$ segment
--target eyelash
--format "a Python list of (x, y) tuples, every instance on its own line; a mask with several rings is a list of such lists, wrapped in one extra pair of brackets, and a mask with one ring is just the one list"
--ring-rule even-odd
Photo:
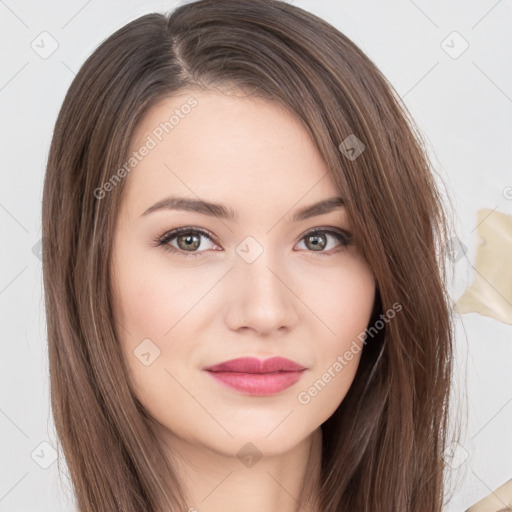
[[(204, 251), (192, 251), (190, 252), (181, 250), (169, 245), (170, 241), (182, 234), (197, 234), (205, 236), (217, 245), (212, 234), (208, 231), (202, 228), (182, 227), (166, 232), (160, 237), (154, 240), (154, 246), (161, 247), (166, 251), (175, 254), (186, 257), (195, 257), (200, 256)], [(326, 256), (330, 256), (339, 252), (352, 243), (352, 235), (347, 232), (340, 230), (339, 231), (332, 228), (317, 228), (304, 234), (299, 241), (301, 241), (308, 236), (315, 235), (319, 233), (327, 234), (335, 237), (342, 244), (338, 248), (329, 252), (325, 251), (306, 251), (312, 253), (312, 255), (321, 257)]]

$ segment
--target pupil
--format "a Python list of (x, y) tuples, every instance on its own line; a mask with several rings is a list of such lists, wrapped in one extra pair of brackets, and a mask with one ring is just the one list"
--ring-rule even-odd
[[(178, 237), (178, 241), (179, 245), (186, 249), (186, 248), (190, 248), (197, 249), (200, 245), (199, 241), (199, 237), (195, 235), (180, 235), (182, 236)], [(182, 241), (185, 240), (185, 244), (181, 244), (180, 241)], [(195, 239), (195, 242), (190, 240)]]
[(317, 235), (312, 235), (308, 237), (308, 241), (310, 241), (315, 249), (317, 248), (322, 249), (326, 246), (326, 244), (324, 238)]

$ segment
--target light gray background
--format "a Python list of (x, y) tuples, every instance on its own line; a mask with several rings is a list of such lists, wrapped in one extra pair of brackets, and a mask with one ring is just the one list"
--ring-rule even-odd
[[(0, 39), (2, 45), (0, 75), (1, 132), (0, 219), (2, 242), (0, 275), (1, 347), (0, 366), (0, 511), (74, 511), (66, 472), (60, 480), (53, 454), (57, 443), (49, 407), (49, 384), (41, 269), (37, 248), (40, 237), (40, 207), (44, 170), (53, 127), (66, 91), (84, 60), (104, 39), (126, 23), (147, 12), (171, 10), (178, 3), (172, 1), (70, 0), (34, 1), (0, 0)], [(512, 214), (512, 201), (502, 193), (512, 182), (512, 76), (510, 64), (512, 53), (512, 1), (487, 0), (458, 2), (397, 0), (387, 1), (294, 0), (293, 3), (326, 19), (358, 44), (387, 76), (405, 102), (429, 144), (429, 152), (455, 206), (458, 221), (454, 232), (468, 248), (468, 254), (455, 265), (456, 276), (450, 287), (455, 300), (472, 281), (476, 241), (476, 211), (485, 207)], [(455, 496), (445, 511), (462, 511), (512, 477), (512, 335), (512, 326), (474, 313), (457, 319), (457, 379), (453, 388), (465, 425), (465, 434), (452, 459)], [(45, 59), (31, 47), (39, 45), (39, 53), (50, 48), (52, 37), (59, 47)], [(451, 32), (457, 31), (470, 47), (455, 59), (464, 42)], [(450, 44), (452, 56), (445, 51)]]

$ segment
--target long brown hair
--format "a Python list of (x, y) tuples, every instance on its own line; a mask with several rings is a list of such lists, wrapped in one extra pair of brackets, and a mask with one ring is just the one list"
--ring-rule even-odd
[(187, 510), (185, 487), (172, 463), (163, 456), (149, 417), (130, 389), (128, 370), (122, 356), (112, 301), (111, 260), (112, 244), (124, 179), (99, 200), (95, 192), (126, 162), (132, 133), (142, 115), (160, 99), (186, 90), (225, 86), (277, 102), (290, 110), (302, 122), (320, 152), (342, 197), (361, 252), (375, 274), (377, 293), (372, 322), (399, 303), (402, 310), (365, 344), (354, 382), (338, 409), (322, 426), (323, 436), (320, 500), (322, 511), (438, 512), (442, 509), (453, 339), (449, 297), (446, 292), (443, 250), (448, 228), (445, 213), (422, 138), (397, 94), (371, 60), (349, 39), (325, 21), (297, 7), (278, 0), (201, 0), (183, 5), (168, 14), (148, 14), (130, 22), (105, 40), (83, 65), (70, 86), (56, 122), (45, 176), (42, 215), (44, 284), (48, 333), (52, 412), (81, 512)]

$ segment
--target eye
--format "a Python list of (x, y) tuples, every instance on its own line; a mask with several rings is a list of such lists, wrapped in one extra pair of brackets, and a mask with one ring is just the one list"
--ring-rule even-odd
[[(313, 253), (318, 253), (319, 256), (328, 256), (339, 252), (352, 243), (352, 235), (344, 231), (332, 228), (317, 228), (313, 231), (311, 231), (302, 237), (300, 242), (306, 246), (306, 249), (311, 249)], [(333, 239), (339, 242), (338, 246), (334, 243), (329, 243), (329, 239)]]
[[(183, 227), (169, 231), (154, 241), (154, 246), (160, 246), (165, 250), (172, 253), (187, 257), (192, 256), (199, 256), (208, 249), (218, 247), (213, 250), (221, 250), (217, 244), (213, 241), (213, 236), (208, 231), (201, 228)], [(317, 228), (301, 237), (300, 242), (304, 242), (306, 250), (311, 249), (312, 252), (322, 256), (327, 256), (338, 252), (352, 243), (352, 235), (347, 232), (333, 228)], [(205, 238), (213, 244), (213, 247), (204, 247), (201, 238)], [(339, 243), (337, 249), (335, 244), (330, 244), (329, 239), (337, 240)]]
[[(155, 245), (163, 247), (166, 251), (179, 254), (186, 257), (191, 256), (199, 256), (203, 251), (196, 251), (200, 247), (206, 250), (203, 246), (201, 239), (203, 237), (213, 242), (211, 234), (206, 230), (199, 228), (182, 227), (173, 230), (166, 233), (161, 237), (155, 241)], [(175, 242), (176, 245), (171, 245), (171, 242)]]

